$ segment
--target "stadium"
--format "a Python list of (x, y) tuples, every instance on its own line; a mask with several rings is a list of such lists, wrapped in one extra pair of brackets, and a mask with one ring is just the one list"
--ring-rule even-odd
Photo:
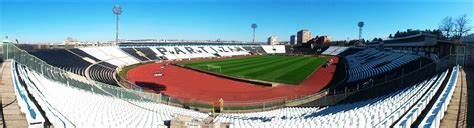
[[(19, 104), (26, 116), (31, 126), (78, 127), (197, 127), (354, 127), (429, 127), (438, 126), (449, 103), (460, 74), (458, 55), (450, 55), (449, 51), (443, 51), (443, 46), (456, 47), (457, 44), (434, 41), (435, 45), (428, 45), (424, 47), (440, 47), (433, 51), (412, 51), (398, 48), (382, 49), (378, 46), (366, 47), (326, 46), (320, 53), (315, 50), (310, 53), (302, 48), (293, 48), (283, 45), (265, 45), (246, 43), (123, 43), (113, 46), (88, 46), (72, 48), (34, 48), (29, 45), (21, 45), (8, 42), (3, 42), (3, 54), (8, 63), (4, 65), (4, 72), (11, 74)], [(412, 38), (417, 40), (426, 35), (422, 34)], [(395, 41), (394, 46), (404, 44)]]
[[(306, 128), (375, 127), (379, 128), (392, 127), (398, 128), (415, 127), (433, 128), (444, 127), (474, 127), (473, 93), (474, 67), (474, 34), (470, 33), (469, 16), (465, 14), (453, 19), (449, 15), (440, 23), (438, 29), (411, 29), (412, 25), (433, 28), (433, 23), (426, 22), (440, 17), (432, 15), (425, 17), (421, 15), (440, 13), (441, 8), (446, 8), (442, 14), (451, 15), (462, 13), (468, 4), (452, 4), (432, 5), (428, 2), (415, 2), (409, 3), (421, 7), (411, 8), (393, 3), (306, 2), (285, 1), (252, 3), (249, 7), (248, 2), (199, 2), (189, 4), (185, 2), (156, 2), (143, 1), (137, 2), (121, 1), (131, 9), (129, 15), (122, 15), (121, 5), (113, 5), (114, 27), (110, 23), (110, 10), (103, 14), (102, 7), (111, 2), (51, 2), (39, 3), (2, 1), (1, 35), (6, 35), (0, 46), (1, 78), (1, 127), (62, 128), (71, 127), (86, 128), (127, 127), (188, 128)], [(361, 11), (370, 25), (367, 37), (376, 37), (372, 40), (365, 40), (361, 33), (366, 22), (356, 19)], [(239, 27), (244, 23), (249, 25), (253, 33), (251, 41), (236, 41), (249, 39)], [(257, 23), (248, 24), (246, 20), (263, 24), (261, 33), (267, 34), (267, 42), (262, 42), (262, 34), (256, 33)], [(288, 40), (278, 41), (278, 36), (287, 35), (296, 29), (300, 30)], [(34, 12), (26, 8), (37, 4), (47, 6)], [(123, 37), (119, 37), (119, 18), (124, 24)], [(54, 42), (59, 36), (68, 36), (62, 43)], [(355, 24), (347, 31), (347, 22), (360, 21)], [(111, 32), (115, 27), (115, 40), (110, 42)], [(319, 12), (315, 17), (308, 17), (307, 12)], [(76, 36), (82, 40), (93, 40), (84, 42), (73, 39), (70, 35)], [(365, 9), (357, 8), (358, 4), (369, 4)], [(350, 32), (358, 28), (358, 40), (354, 38), (357, 34)], [(322, 35), (310, 35), (316, 25), (318, 30), (312, 32)], [(398, 32), (388, 35), (388, 30)], [(384, 15), (372, 15), (373, 11)], [(386, 34), (386, 38), (376, 38)], [(406, 31), (399, 31), (407, 26)]]

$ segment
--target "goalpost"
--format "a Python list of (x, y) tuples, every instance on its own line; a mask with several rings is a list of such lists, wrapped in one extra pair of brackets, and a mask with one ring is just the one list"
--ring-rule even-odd
[(221, 72), (221, 66), (215, 65), (207, 65), (207, 69), (210, 71), (217, 71)]

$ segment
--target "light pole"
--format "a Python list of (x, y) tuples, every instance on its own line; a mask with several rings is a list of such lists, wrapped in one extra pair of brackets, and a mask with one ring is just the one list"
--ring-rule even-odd
[(364, 27), (364, 23), (365, 22), (362, 21), (358, 22), (359, 32), (359, 42), (361, 42), (362, 36), (362, 28)]
[(116, 36), (115, 43), (116, 45), (119, 41), (119, 24), (118, 26), (119, 22), (119, 15), (121, 15), (122, 11), (122, 9), (120, 5), (116, 5), (112, 8), (114, 9), (112, 10), (115, 15), (116, 13)]
[(253, 30), (253, 36), (252, 43), (255, 43), (255, 30), (257, 27), (257, 23), (256, 25), (255, 23), (251, 25), (251, 27)]

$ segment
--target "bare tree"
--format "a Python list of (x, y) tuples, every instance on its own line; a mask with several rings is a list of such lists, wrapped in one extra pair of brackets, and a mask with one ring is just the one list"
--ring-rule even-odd
[(462, 15), (455, 20), (455, 39), (461, 40), (459, 39), (461, 39), (463, 35), (467, 34), (472, 28), (469, 24), (470, 20), (468, 18), (467, 20), (467, 15), (465, 14), (463, 15)]
[(440, 29), (443, 33), (444, 31), (445, 37), (449, 39), (455, 28), (455, 25), (453, 21), (452, 17), (448, 16), (446, 17), (442, 20), (442, 21), (439, 26), (439, 31)]

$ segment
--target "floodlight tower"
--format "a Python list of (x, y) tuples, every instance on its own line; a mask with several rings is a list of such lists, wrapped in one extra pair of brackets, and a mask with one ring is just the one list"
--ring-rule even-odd
[(255, 23), (251, 25), (251, 27), (253, 30), (253, 36), (252, 43), (255, 43), (255, 30), (257, 27), (257, 23), (256, 25)]
[(116, 36), (115, 43), (116, 45), (119, 41), (119, 24), (118, 26), (119, 22), (119, 15), (121, 15), (122, 11), (122, 9), (120, 5), (116, 5), (112, 8), (114, 9), (112, 10), (115, 15), (116, 13)]
[(363, 21), (359, 21), (358, 23), (359, 31), (359, 42), (361, 42), (362, 36), (362, 29), (364, 26), (364, 22)]

